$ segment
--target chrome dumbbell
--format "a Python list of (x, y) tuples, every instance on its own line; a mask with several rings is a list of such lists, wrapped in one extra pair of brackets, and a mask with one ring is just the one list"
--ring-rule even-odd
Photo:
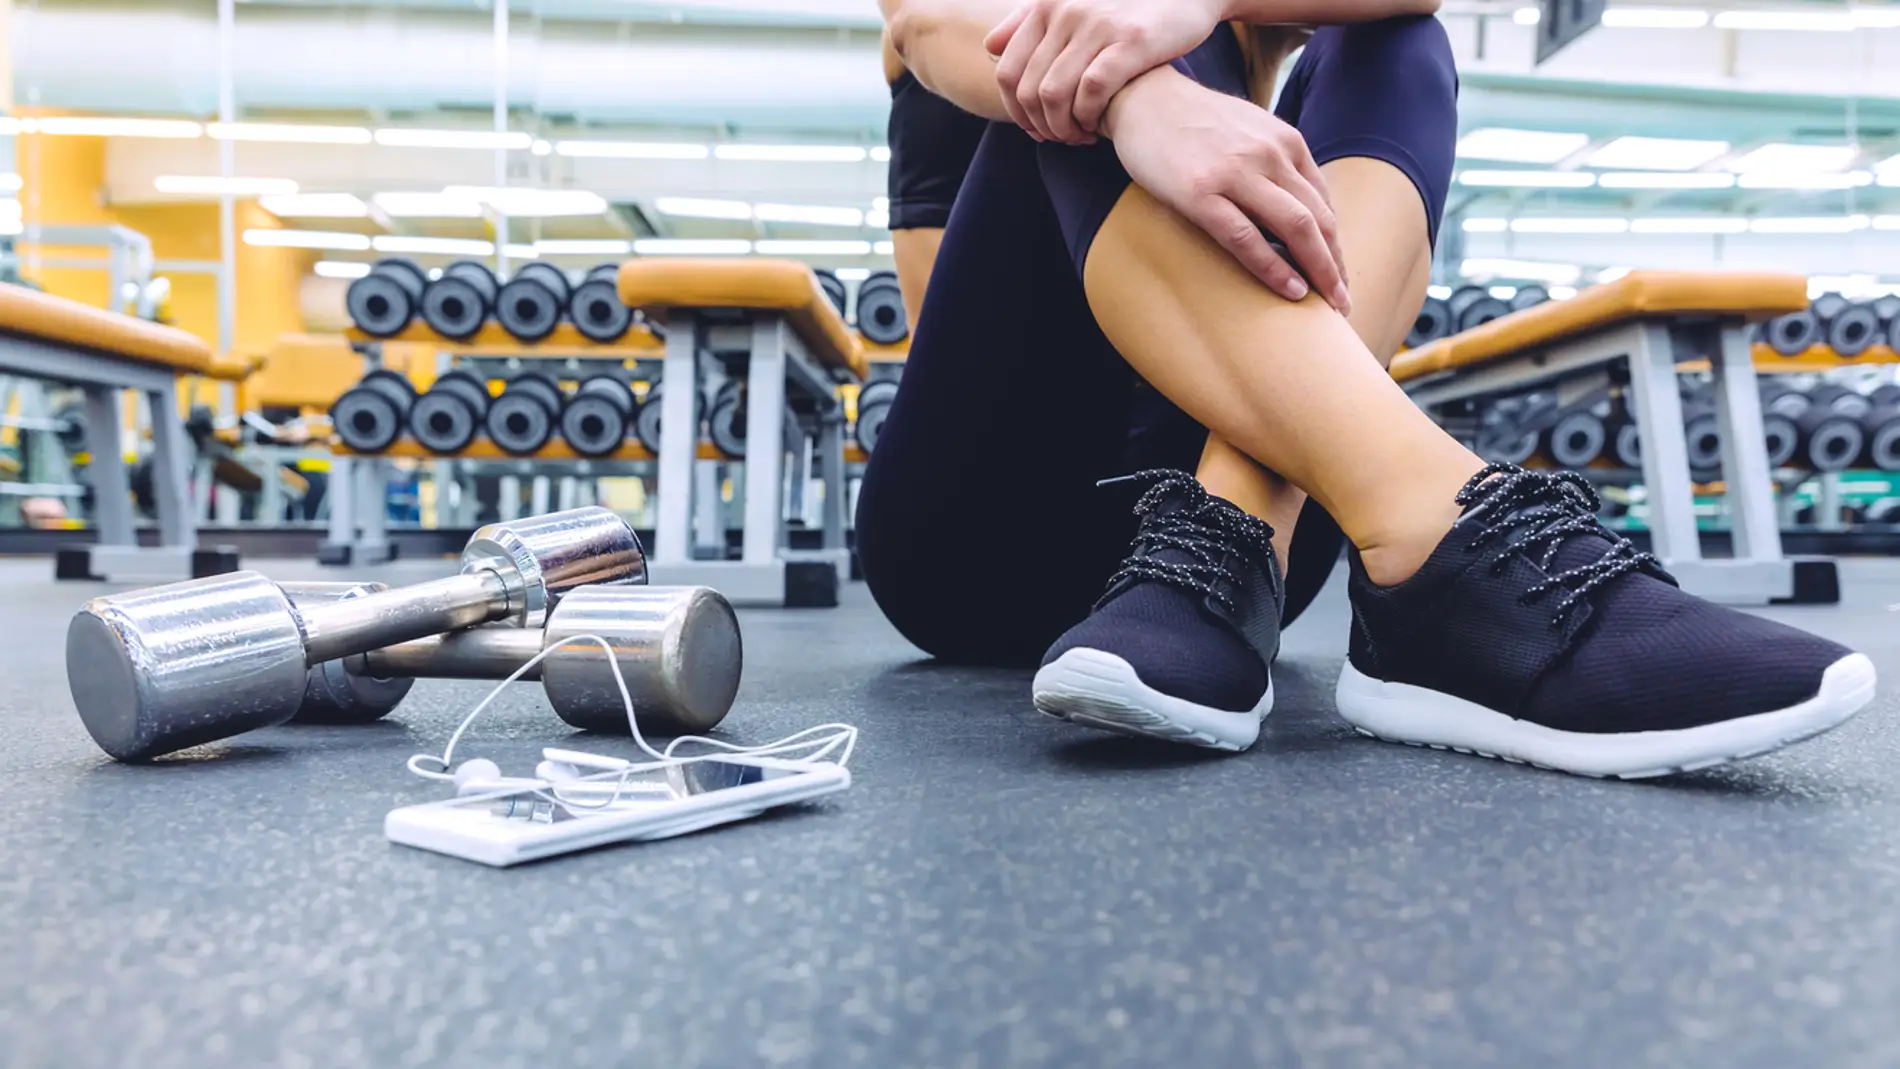
[[(611, 647), (644, 730), (700, 732), (719, 724), (733, 703), (742, 672), (742, 641), (736, 616), (725, 597), (708, 587), (596, 586), (573, 590), (550, 611), (542, 628), (482, 627), (415, 640), (312, 667), (298, 722), (360, 723), (382, 718), (399, 704), (416, 678), (503, 680), (548, 648), (554, 651), (520, 678), (540, 681), (555, 713), (575, 728), (624, 734), (629, 732), (624, 707), (605, 653), (597, 642), (568, 640), (591, 634)], [(285, 584), (285, 590), (298, 605), (361, 596), (351, 584)]]
[(307, 686), (307, 667), (422, 637), (504, 619), (523, 624), (553, 607), (569, 591), (588, 584), (645, 584), (647, 563), (633, 529), (608, 509), (585, 508), (482, 527), (465, 547), (460, 575), (299, 609), (277, 584), (254, 572), (240, 572), (93, 599), (74, 618), (67, 635), (67, 674), (75, 705), (89, 732), (105, 752), (121, 761), (136, 761), (286, 721), (297, 713)]

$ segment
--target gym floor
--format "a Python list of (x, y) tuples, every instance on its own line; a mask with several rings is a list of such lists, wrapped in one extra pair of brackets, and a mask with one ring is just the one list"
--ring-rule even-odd
[[(274, 728), (143, 767), (117, 766), (94, 748), (69, 706), (62, 660), (66, 618), (100, 587), (54, 584), (45, 560), (1, 561), (0, 773), (12, 784), (0, 825), (0, 1052), (6, 1066), (536, 1066), (1219, 1066), (1894, 1066), (1900, 1054), (1900, 561), (1844, 562), (1844, 605), (1771, 610), (1874, 655), (1886, 682), (1877, 704), (1831, 736), (1740, 766), (1639, 783), (1601, 782), (1359, 739), (1332, 715), (1331, 685), (1344, 651), (1346, 606), (1337, 584), (1287, 638), (1270, 727), (1254, 752), (1230, 758), (1097, 735), (1044, 719), (1028, 707), (1028, 672), (946, 668), (924, 661), (886, 625), (859, 584), (838, 610), (745, 612), (748, 672), (726, 734), (757, 742), (835, 718), (863, 728), (852, 790), (822, 803), (695, 836), (499, 870), (390, 845), (380, 835), (386, 810), (444, 794), (402, 770), (408, 754), (435, 751), (488, 684), (424, 682), (388, 721), (363, 728)], [(467, 743), (511, 772), (530, 769), (547, 743), (628, 753), (629, 742), (568, 733), (529, 685), (518, 685)], [(310, 563), (250, 562), (278, 579), (318, 577)], [(401, 582), (441, 572), (413, 562), (371, 572)]]

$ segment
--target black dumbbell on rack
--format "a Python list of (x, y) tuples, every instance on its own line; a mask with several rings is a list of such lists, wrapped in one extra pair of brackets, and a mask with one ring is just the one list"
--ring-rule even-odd
[(476, 261), (463, 260), (447, 265), (439, 277), (428, 283), (422, 295), (421, 318), (432, 331), (451, 340), (465, 341), (478, 334), (492, 312), (500, 285), (491, 269)]
[(746, 451), (747, 394), (743, 383), (734, 378), (723, 383), (714, 394), (707, 415), (707, 434), (715, 448), (724, 456), (731, 459), (744, 459)]
[(481, 377), (464, 369), (453, 369), (442, 374), (424, 394), (416, 400), (409, 413), (408, 422), (411, 436), (426, 449), (438, 455), (455, 455), (465, 451), (483, 427), (491, 400), (486, 381)]
[(507, 284), (501, 287), (495, 310), (495, 318), (509, 334), (524, 344), (535, 344), (549, 336), (559, 325), (572, 294), (566, 274), (550, 264), (530, 262), (519, 267)]
[(1468, 285), (1457, 288), (1446, 301), (1451, 315), (1455, 333), (1467, 331), (1509, 314), (1513, 310), (1507, 302), (1490, 295), (1485, 288), (1473, 285)]
[(386, 451), (401, 435), (417, 397), (414, 387), (405, 376), (380, 367), (367, 373), (359, 383), (340, 395), (329, 411), (335, 433), (345, 446), (357, 453), (380, 453)]
[(592, 458), (608, 456), (619, 450), (629, 436), (636, 409), (636, 400), (629, 383), (618, 374), (598, 374), (583, 380), (568, 399), (560, 418), (560, 429), (563, 440), (579, 455)]
[(858, 329), (867, 339), (879, 344), (896, 344), (908, 337), (908, 324), (901, 288), (894, 271), (875, 271), (860, 284), (857, 294), (856, 319)]
[(862, 388), (857, 399), (856, 418), (853, 428), (854, 439), (867, 456), (873, 452), (899, 388), (899, 383), (893, 380), (883, 379), (866, 383)]
[(546, 446), (559, 426), (566, 398), (558, 382), (543, 372), (529, 371), (514, 375), (500, 395), (490, 403), (485, 422), (488, 437), (503, 451), (516, 456), (532, 455)]
[(1455, 329), (1452, 315), (1445, 300), (1427, 296), (1404, 343), (1407, 348), (1417, 348), (1453, 333)]
[(581, 284), (575, 287), (567, 303), (568, 317), (582, 335), (593, 341), (604, 344), (615, 342), (628, 333), (634, 323), (634, 312), (620, 300), (617, 286), (618, 264), (602, 264), (588, 271)]
[(424, 291), (429, 281), (425, 273), (410, 260), (389, 257), (374, 264), (369, 274), (352, 282), (346, 291), (345, 302), (347, 313), (357, 328), (374, 337), (392, 337), (402, 332), (414, 319), (422, 306)]

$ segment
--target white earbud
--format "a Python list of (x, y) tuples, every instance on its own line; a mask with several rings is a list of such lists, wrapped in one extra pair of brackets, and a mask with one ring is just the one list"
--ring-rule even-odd
[(482, 758), (475, 758), (465, 761), (454, 769), (453, 778), (459, 790), (465, 785), (474, 781), (498, 779), (501, 774), (498, 766), (493, 761)]

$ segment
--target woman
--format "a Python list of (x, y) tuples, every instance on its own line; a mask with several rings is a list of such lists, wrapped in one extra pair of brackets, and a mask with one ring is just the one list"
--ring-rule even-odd
[[(1420, 305), (1451, 167), (1456, 84), (1445, 33), (1418, 0), (1237, 0), (1229, 10), (1187, 0), (1037, 0), (1019, 12), (995, 0), (885, 0), (892, 44), (921, 84), (991, 122), (950, 216), (899, 394), (861, 488), (857, 537), (866, 577), (884, 612), (911, 641), (939, 657), (997, 664), (1041, 660), (1033, 697), (1043, 711), (1085, 724), (1228, 749), (1250, 746), (1268, 709), (1284, 591), (1271, 525), (1288, 528), (1309, 493), (1349, 538), (1353, 627), (1336, 703), (1362, 731), (1399, 741), (1462, 748), (1592, 775), (1648, 775), (1767, 751), (1841, 723), (1872, 697), (1872, 662), (1838, 645), (1684, 595), (1653, 560), (1595, 522), (1593, 495), (1577, 480), (1484, 465), (1414, 407), (1383, 370)], [(1262, 108), (1281, 31), (1258, 33), (1251, 22), (1319, 24), (1272, 116)], [(1003, 533), (981, 552), (962, 526), (979, 513)], [(1141, 467), (1138, 501), (1095, 484)]]

